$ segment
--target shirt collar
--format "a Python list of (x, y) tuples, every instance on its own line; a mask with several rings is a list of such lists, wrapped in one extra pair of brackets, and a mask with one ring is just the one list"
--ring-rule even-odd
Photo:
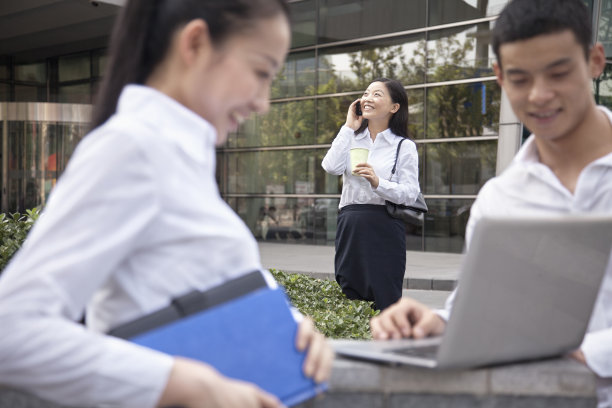
[[(390, 129), (391, 128), (388, 128), (378, 134), (382, 135), (385, 140), (390, 144), (392, 144), (396, 136)], [(366, 127), (364, 131), (354, 137), (357, 139), (362, 139), (366, 137), (370, 137), (370, 133), (368, 128)]]
[(202, 163), (210, 161), (210, 152), (214, 150), (216, 139), (216, 129), (207, 121), (172, 98), (157, 90), (146, 86), (130, 84), (126, 86), (121, 93), (118, 103), (117, 112), (121, 114), (134, 115), (156, 129), (159, 129), (164, 136), (169, 137), (189, 156)]
[[(538, 150), (535, 141), (535, 135), (531, 134), (518, 151), (514, 159), (515, 162), (527, 164), (541, 164)], [(609, 154), (597, 160), (594, 163), (602, 164), (612, 166), (612, 154)], [(597, 107), (604, 112), (612, 125), (612, 113), (608, 108), (601, 106)]]

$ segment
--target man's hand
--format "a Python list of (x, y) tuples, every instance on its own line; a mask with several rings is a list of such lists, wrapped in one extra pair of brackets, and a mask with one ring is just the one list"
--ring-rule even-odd
[(446, 322), (429, 308), (425, 305), (413, 299), (407, 298), (403, 298), (386, 309), (379, 315), (371, 319), (370, 324), (371, 331), (374, 339), (380, 340), (391, 339), (397, 339), (405, 337), (423, 338), (429, 336), (442, 334), (445, 328)]
[(570, 357), (585, 365), (587, 365), (585, 356), (581, 349), (577, 349), (569, 353), (569, 358)]

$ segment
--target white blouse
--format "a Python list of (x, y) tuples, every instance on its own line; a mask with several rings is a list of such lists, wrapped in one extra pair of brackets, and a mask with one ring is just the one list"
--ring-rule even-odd
[[(164, 94), (144, 86), (129, 85), (122, 93), (116, 114), (107, 123), (90, 133), (78, 146), (27, 240), (0, 278), (0, 384), (17, 387), (62, 404), (81, 406), (153, 407), (161, 395), (173, 363), (169, 356), (100, 334), (120, 324), (167, 305), (173, 297), (193, 289), (205, 289), (242, 274), (261, 268), (257, 245), (248, 228), (220, 196), (215, 179), (215, 129), (206, 121)], [(87, 328), (75, 323), (87, 308)]]
[[(352, 204), (372, 204), (383, 205), (386, 199), (395, 203), (409, 205), (415, 202), (420, 191), (418, 180), (418, 155), (415, 142), (407, 140), (402, 144), (399, 155), (395, 174), (391, 178), (391, 173), (395, 160), (397, 146), (402, 137), (393, 134), (389, 128), (378, 134), (373, 142), (367, 128), (361, 133), (354, 135), (354, 130), (344, 125), (334, 140), (330, 149), (322, 161), (322, 167), (330, 174), (343, 176), (343, 185), (339, 208)], [(369, 150), (367, 163), (371, 165), (379, 179), (379, 185), (375, 190), (364, 177), (352, 175), (350, 161), (350, 149), (356, 147), (365, 148)]]

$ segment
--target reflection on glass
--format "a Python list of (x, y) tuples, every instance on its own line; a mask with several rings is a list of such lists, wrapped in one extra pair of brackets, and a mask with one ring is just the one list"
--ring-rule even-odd
[(15, 95), (14, 100), (16, 102), (45, 102), (45, 88), (43, 87), (23, 85), (15, 85), (14, 88)]
[(363, 91), (374, 78), (383, 77), (398, 79), (404, 86), (424, 82), (425, 58), (424, 46), (425, 48), (424, 34), (417, 34), (398, 38), (377, 40), (366, 43), (361, 43), (347, 47), (340, 47), (322, 50), (319, 56), (318, 75), (319, 87), (317, 91), (321, 94), (352, 91)]
[(107, 55), (100, 51), (101, 52), (95, 52), (92, 56), (92, 77), (101, 77), (105, 72), (108, 61)]
[(292, 41), (291, 48), (303, 47), (304, 46), (314, 45), (316, 40), (316, 4), (315, 0), (304, 0), (300, 1), (289, 3), (291, 14)]
[(410, 89), (412, 90), (407, 90), (409, 106), (409, 136), (414, 139), (420, 139), (424, 138), (424, 124), (424, 90), (420, 89)]
[(317, 102), (317, 138), (316, 142), (320, 144), (330, 144), (336, 136), (340, 128), (345, 124), (348, 110), (351, 103), (359, 97), (356, 95), (345, 96), (319, 99)]
[(605, 51), (605, 55), (609, 58), (612, 54), (612, 3), (609, 1), (603, 1), (600, 6), (601, 8), (600, 12), (599, 25), (597, 36), (597, 40), (603, 44)]
[(424, 246), (426, 251), (439, 252), (460, 253), (463, 251), (465, 243), (465, 229), (473, 200), (454, 199), (448, 200), (429, 199), (427, 202), (429, 210), (425, 216), (424, 237), (425, 235)]
[(597, 104), (603, 105), (609, 108), (612, 108), (612, 64), (606, 63), (603, 73), (597, 78), (593, 80), (594, 93), (595, 99)]
[(90, 60), (89, 53), (84, 54), (72, 55), (58, 58), (58, 78), (60, 82), (86, 79), (90, 77)]
[(277, 77), (271, 87), (271, 98), (280, 98), (313, 95), (315, 84), (315, 55), (313, 50), (308, 52), (296, 53), (290, 54), (287, 58), (282, 70)]
[(444, 24), (481, 18), (491, 16), (498, 15), (509, 1), (507, 0), (429, 0), (429, 26), (432, 26)]
[(489, 43), (491, 43), (490, 22), (474, 25), (464, 26), (430, 32), (428, 37), (427, 50), (428, 63), (427, 76), (427, 82), (432, 83), (459, 79), (494, 75), (491, 67), (495, 57)]
[(252, 197), (248, 198), (229, 198), (228, 202), (249, 227), (256, 239), (261, 241), (306, 244), (323, 244), (332, 245), (335, 239), (337, 214), (339, 199), (331, 198), (309, 198)]
[(484, 183), (495, 175), (497, 147), (497, 141), (480, 141), (478, 142), (434, 143), (422, 145), (424, 163), (420, 162), (423, 167), (424, 183), (421, 187), (427, 194), (443, 194), (476, 195)]
[(87, 104), (91, 103), (91, 95), (92, 97), (91, 87), (89, 83), (82, 84), (70, 85), (58, 86), (58, 102), (63, 103), (74, 103)]
[(496, 81), (487, 81), (466, 84), (439, 86), (427, 89), (427, 121), (426, 138), (445, 138), (493, 135), (498, 134), (500, 99), (501, 101), (501, 91)]
[(296, 145), (313, 144), (314, 140), (315, 116), (314, 117), (315, 100), (272, 103), (269, 112), (264, 115), (253, 115), (239, 127), (238, 132), (230, 134), (228, 140), (228, 147), (267, 147), (285, 145)]
[(18, 64), (14, 66), (14, 70), (15, 80), (18, 81), (34, 82), (44, 84), (46, 83), (46, 66), (44, 62), (39, 63), (25, 64)]
[(10, 84), (0, 83), (0, 102), (5, 102), (10, 101)]
[(426, 0), (363, 0), (359, 1), (335, 0), (319, 0), (320, 7), (319, 42), (324, 43), (371, 36), (425, 27)]
[(303, 194), (340, 193), (337, 177), (327, 178), (324, 171), (321, 167), (321, 161), (327, 149), (305, 149), (303, 150), (267, 151), (247, 152), (233, 152), (227, 154), (227, 168), (228, 176), (227, 193), (274, 194)]
[(86, 126), (77, 124), (61, 124), (42, 122), (35, 122), (9, 121), (8, 126), (7, 190), (8, 202), (8, 208), (2, 208), (6, 212), (21, 212), (45, 203), (47, 197), (60, 174), (64, 169), (78, 142), (86, 131)]

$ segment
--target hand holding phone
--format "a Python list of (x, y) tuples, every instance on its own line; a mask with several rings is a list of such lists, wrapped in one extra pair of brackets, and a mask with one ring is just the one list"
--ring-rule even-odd
[(357, 116), (362, 116), (362, 113), (361, 104), (359, 100), (355, 105), (355, 112)]

